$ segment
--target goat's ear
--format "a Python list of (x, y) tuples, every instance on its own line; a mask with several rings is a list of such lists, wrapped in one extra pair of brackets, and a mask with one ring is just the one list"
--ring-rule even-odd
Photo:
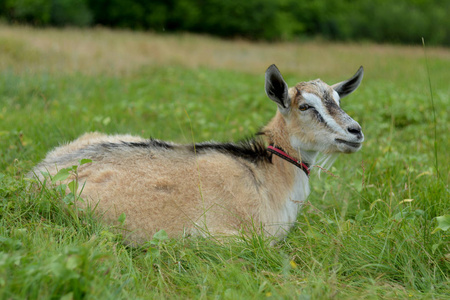
[(362, 65), (355, 74), (354, 76), (347, 80), (336, 84), (332, 85), (332, 88), (339, 94), (340, 98), (342, 98), (348, 95), (357, 89), (361, 82), (363, 78), (364, 71)]
[(277, 103), (279, 107), (282, 112), (286, 110), (290, 107), (290, 101), (288, 93), (288, 87), (281, 74), (277, 67), (273, 64), (266, 70), (265, 77), (265, 90), (268, 97), (272, 100)]

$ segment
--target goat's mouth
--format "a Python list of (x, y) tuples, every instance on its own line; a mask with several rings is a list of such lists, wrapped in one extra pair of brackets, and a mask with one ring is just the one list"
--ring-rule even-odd
[(351, 142), (341, 139), (337, 139), (339, 138), (335, 139), (335, 141), (341, 144), (344, 144), (352, 148), (355, 148), (356, 149), (361, 147), (361, 143), (355, 142)]

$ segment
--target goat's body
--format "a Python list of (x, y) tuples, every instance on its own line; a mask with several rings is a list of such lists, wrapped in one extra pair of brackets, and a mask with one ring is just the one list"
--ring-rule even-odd
[[(194, 145), (180, 145), (154, 140), (147, 140), (129, 135), (108, 136), (97, 133), (86, 134), (73, 142), (55, 149), (32, 172), (42, 179), (44, 171), (54, 176), (59, 169), (76, 165), (80, 159), (92, 159), (92, 163), (83, 164), (78, 169), (78, 182), (83, 185), (82, 198), (97, 209), (107, 221), (114, 222), (125, 212), (126, 218), (124, 225), (131, 241), (140, 242), (149, 238), (160, 229), (164, 229), (172, 236), (203, 233), (217, 235), (237, 234), (241, 229), (260, 230), (271, 236), (283, 237), (295, 221), (300, 206), (306, 199), (309, 193), (309, 182), (306, 164), (300, 165), (299, 158), (312, 166), (319, 151), (326, 154), (340, 152), (351, 153), (359, 150), (364, 139), (360, 126), (340, 108), (340, 98), (350, 94), (358, 87), (363, 75), (362, 68), (349, 80), (330, 86), (319, 80), (301, 83), (289, 89), (277, 68), (273, 64), (266, 72), (266, 94), (279, 106), (276, 115), (263, 129), (259, 139), (238, 144), (203, 143)], [(268, 144), (279, 156), (273, 156), (267, 150)]]
[[(306, 199), (309, 191), (307, 176), (303, 171), (283, 160), (272, 160), (262, 147), (262, 141), (251, 141), (248, 145), (218, 144), (198, 144), (197, 149), (190, 145), (178, 145), (126, 135), (107, 136), (96, 133), (90, 133), (49, 153), (45, 160), (35, 168), (34, 172), (38, 175), (43, 171), (55, 175), (58, 169), (74, 165), (81, 159), (90, 159), (94, 162), (78, 167), (78, 181), (85, 185), (81, 196), (86, 201), (97, 208), (107, 221), (114, 222), (124, 212), (126, 216), (125, 228), (130, 231), (130, 239), (138, 242), (149, 238), (160, 229), (165, 229), (172, 237), (184, 234), (209, 233), (215, 235), (227, 235), (236, 233), (243, 228), (262, 228), (267, 234), (277, 237), (285, 235), (296, 219), (299, 205)], [(250, 159), (249, 152), (254, 151), (253, 157), (260, 156), (258, 160)], [(234, 146), (233, 150), (223, 149), (224, 145), (229, 147)], [(239, 151), (245, 155), (240, 156)]]

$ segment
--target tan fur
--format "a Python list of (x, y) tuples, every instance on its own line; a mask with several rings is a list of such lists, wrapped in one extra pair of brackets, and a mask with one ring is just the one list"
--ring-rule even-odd
[[(106, 135), (94, 132), (86, 134), (71, 143), (59, 147), (49, 153), (42, 163), (32, 171), (42, 180), (41, 172), (47, 171), (52, 175), (56, 174), (57, 170), (75, 164), (82, 158), (91, 158), (93, 162), (80, 166), (78, 170), (78, 180), (84, 187), (81, 197), (92, 206), (98, 205), (97, 210), (108, 222), (115, 223), (123, 212), (126, 216), (125, 227), (129, 241), (138, 242), (148, 240), (157, 230), (164, 229), (171, 236), (178, 236), (186, 234), (203, 234), (226, 235), (235, 234), (242, 230), (263, 229), (269, 236), (283, 237), (294, 222), (299, 206), (309, 194), (308, 177), (304, 172), (290, 163), (276, 156), (270, 161), (262, 161), (258, 163), (217, 151), (206, 151), (200, 154), (192, 151), (186, 146), (171, 144), (176, 150), (159, 147), (124, 147), (122, 142), (145, 143), (147, 140), (131, 135)], [(289, 89), (291, 108), (288, 113), (277, 112), (274, 118), (264, 127), (262, 139), (265, 145), (272, 144), (284, 149), (291, 156), (301, 158), (303, 149), (298, 147), (292, 141), (304, 141), (310, 143), (318, 143), (317, 130), (322, 134), (326, 130), (302, 116), (296, 109), (302, 100), (295, 89)], [(303, 83), (296, 88), (319, 94), (314, 85)], [(334, 152), (339, 151), (331, 143), (322, 147), (325, 151)], [(116, 146), (102, 150), (101, 143)]]

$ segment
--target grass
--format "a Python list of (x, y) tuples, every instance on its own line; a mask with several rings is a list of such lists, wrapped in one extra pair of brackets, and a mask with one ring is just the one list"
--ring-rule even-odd
[[(234, 299), (245, 298), (354, 299), (439, 299), (450, 298), (450, 234), (444, 221), (450, 210), (448, 183), (449, 148), (448, 121), (450, 50), (441, 48), (427, 48), (429, 76), (422, 48), (366, 44), (292, 43), (274, 44), (227, 41), (202, 36), (180, 35), (159, 35), (107, 30), (39, 29), (0, 26), (0, 298), (5, 299), (34, 299), (201, 298)], [(141, 247), (127, 247), (114, 228), (89, 210), (79, 215), (64, 203), (58, 190), (33, 187), (24, 176), (50, 149), (85, 132), (94, 130), (111, 133), (130, 133), (180, 142), (191, 142), (193, 133), (195, 140), (236, 140), (252, 134), (273, 116), (275, 106), (264, 96), (263, 85), (265, 67), (276, 62), (290, 85), (319, 77), (331, 83), (346, 79), (362, 64), (366, 70), (362, 86), (342, 104), (344, 109), (362, 125), (366, 138), (363, 150), (353, 155), (342, 155), (331, 170), (335, 176), (312, 174), (312, 193), (298, 218), (298, 223), (284, 242), (272, 247), (259, 235), (228, 241), (198, 238), (170, 239), (161, 234)], [(430, 79), (437, 122), (435, 126), (428, 83)], [(435, 161), (439, 162), (440, 178), (436, 172)]]

